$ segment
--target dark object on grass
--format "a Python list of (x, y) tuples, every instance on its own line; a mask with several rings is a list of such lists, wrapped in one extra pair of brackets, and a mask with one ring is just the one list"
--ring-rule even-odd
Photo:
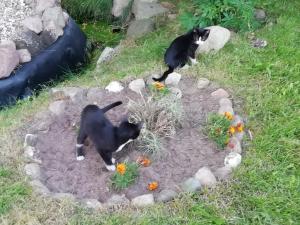
[(29, 62), (24, 64), (9, 77), (0, 81), (0, 108), (16, 103), (17, 100), (28, 96), (32, 91), (40, 88), (42, 84), (58, 78), (66, 72), (66, 71), (73, 70), (84, 64), (86, 59), (86, 46), (87, 42), (86, 37), (74, 21), (71, 18), (64, 30), (64, 35), (59, 38), (53, 45), (42, 51)]

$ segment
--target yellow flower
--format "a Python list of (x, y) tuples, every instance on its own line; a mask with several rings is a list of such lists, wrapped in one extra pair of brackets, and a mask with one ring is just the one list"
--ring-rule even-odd
[(123, 163), (121, 163), (117, 165), (117, 172), (122, 175), (126, 172), (126, 165)]
[(163, 90), (165, 87), (166, 86), (162, 83), (158, 82), (154, 82), (153, 84), (156, 89), (159, 90)]
[(158, 187), (158, 182), (155, 181), (148, 184), (148, 190), (152, 191), (157, 189)]
[(236, 127), (236, 129), (238, 132), (242, 132), (244, 129), (244, 125), (242, 123), (238, 123)]
[(228, 131), (232, 136), (235, 132), (235, 127), (234, 126), (230, 126)]
[(229, 112), (225, 112), (224, 115), (228, 120), (232, 120), (233, 119), (233, 115)]

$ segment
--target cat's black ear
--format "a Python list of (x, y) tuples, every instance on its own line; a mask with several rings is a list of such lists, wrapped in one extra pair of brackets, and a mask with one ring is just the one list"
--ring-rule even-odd
[(207, 39), (210, 33), (210, 30), (208, 29), (204, 29), (203, 33), (203, 37), (206, 39)]

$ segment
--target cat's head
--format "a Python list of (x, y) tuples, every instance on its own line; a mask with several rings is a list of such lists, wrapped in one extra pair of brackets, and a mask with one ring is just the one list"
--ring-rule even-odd
[(141, 122), (134, 124), (136, 123), (131, 123), (126, 119), (124, 120), (123, 120), (119, 126), (119, 131), (122, 137), (128, 139), (134, 139), (138, 138), (138, 137), (143, 126), (143, 123)]
[(200, 45), (204, 43), (204, 41), (206, 41), (210, 33), (210, 30), (209, 29), (205, 29), (197, 27), (194, 27), (192, 30), (193, 39), (196, 44)]

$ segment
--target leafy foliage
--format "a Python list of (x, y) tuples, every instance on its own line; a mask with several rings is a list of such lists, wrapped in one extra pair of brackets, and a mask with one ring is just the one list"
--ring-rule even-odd
[(198, 24), (200, 27), (204, 27), (212, 25), (219, 25), (238, 31), (245, 31), (253, 29), (258, 28), (260, 24), (254, 17), (254, 4), (252, 0), (193, 0), (193, 8), (192, 12), (187, 12), (182, 15), (180, 19), (184, 27), (189, 29)]
[(226, 145), (228, 141), (230, 136), (229, 135), (228, 130), (230, 126), (230, 121), (223, 116), (216, 114), (211, 114), (208, 118), (207, 129), (208, 135), (211, 139), (215, 141), (218, 146), (223, 149)]
[(138, 165), (135, 163), (125, 163), (126, 169), (125, 173), (123, 174), (121, 174), (117, 172), (115, 172), (111, 178), (111, 183), (113, 187), (117, 190), (120, 190), (126, 188), (130, 185), (134, 183), (135, 180), (138, 176)]

